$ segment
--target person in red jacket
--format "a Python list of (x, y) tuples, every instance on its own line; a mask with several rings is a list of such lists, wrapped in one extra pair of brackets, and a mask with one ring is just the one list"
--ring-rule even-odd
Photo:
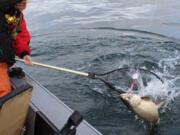
[[(4, 1), (0, 0), (0, 50), (0, 97), (1, 97), (7, 94), (11, 91), (11, 87), (10, 80), (8, 74), (8, 67), (14, 64), (15, 62), (15, 55), (16, 55), (23, 59), (25, 64), (32, 65), (32, 60), (31, 60), (29, 44), (30, 42), (30, 35), (28, 29), (27, 29), (25, 20), (22, 11), (26, 8), (27, 2), (27, 0), (8, 0)], [(13, 19), (9, 16), (15, 17), (15, 21), (13, 23)]]

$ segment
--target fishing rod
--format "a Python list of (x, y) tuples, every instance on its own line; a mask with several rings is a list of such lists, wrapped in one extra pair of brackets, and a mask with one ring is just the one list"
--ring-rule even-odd
[[(125, 91), (121, 89), (116, 87), (113, 83), (108, 80), (106, 80), (108, 79), (104, 76), (109, 75), (113, 73), (116, 73), (116, 76), (118, 72), (128, 71), (130, 68), (127, 67), (121, 68), (116, 69), (105, 73), (99, 74), (92, 72), (83, 72), (70, 69), (61, 67), (55, 66), (50, 65), (37, 62), (33, 61), (32, 64), (35, 65), (47, 68), (54, 69), (54, 70), (66, 72), (75, 74), (81, 76), (87, 77), (91, 79), (96, 79), (101, 81), (102, 82), (111, 89), (119, 93), (119, 94), (126, 93)], [(149, 73), (153, 75), (157, 78), (163, 83), (163, 81), (158, 75), (151, 71), (145, 69), (139, 68), (137, 69), (140, 70), (141, 70)], [(16, 61), (23, 62), (24, 62), (24, 60), (17, 58), (16, 57)]]

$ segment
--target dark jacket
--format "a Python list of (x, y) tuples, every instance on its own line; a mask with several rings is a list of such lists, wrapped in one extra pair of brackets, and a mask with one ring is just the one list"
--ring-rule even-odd
[(5, 17), (5, 13), (8, 13), (9, 11), (9, 9), (13, 9), (14, 5), (20, 2), (22, 0), (0, 0), (0, 62), (6, 62), (6, 63), (11, 65), (14, 64), (15, 61), (14, 56), (15, 58), (15, 53), (13, 49), (13, 42), (11, 36), (11, 34), (9, 30), (9, 27), (6, 21)]
[(0, 24), (0, 62), (6, 62), (6, 63), (11, 65), (14, 64), (15, 60), (14, 59), (15, 55), (14, 57), (14, 52), (12, 46), (12, 41), (11, 36), (9, 32), (5, 17), (4, 18), (4, 13), (0, 12), (0, 21), (1, 19)]

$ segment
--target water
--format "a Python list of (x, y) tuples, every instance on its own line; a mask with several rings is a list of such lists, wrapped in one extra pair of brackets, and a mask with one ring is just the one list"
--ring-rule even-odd
[[(165, 83), (163, 85), (156, 79), (149, 82), (147, 87), (140, 93), (143, 95), (150, 95), (157, 99), (165, 99), (166, 105), (160, 111), (160, 121), (153, 135), (177, 135), (180, 131), (180, 98), (179, 94), (180, 72), (180, 42), (179, 21), (180, 17), (178, 13), (179, 11), (180, 2), (176, 0), (166, 0), (150, 1), (136, 0), (132, 1), (128, 0), (121, 0), (118, 2), (114, 0), (65, 0), (44, 0), (42, 1), (32, 0), (28, 8), (25, 13), (28, 25), (32, 34), (32, 39), (31, 46), (33, 59), (40, 62), (86, 72), (91, 71), (101, 73), (112, 70), (125, 65), (142, 67), (155, 72), (164, 79)], [(132, 134), (139, 135), (150, 134), (146, 124), (139, 120), (136, 120), (134, 116), (124, 105), (112, 91), (111, 93), (102, 82), (75, 75), (38, 67), (31, 68), (25, 67), (26, 71), (30, 73), (31, 75), (72, 108), (78, 110), (84, 115), (85, 119), (98, 129), (105, 135), (125, 135)]]

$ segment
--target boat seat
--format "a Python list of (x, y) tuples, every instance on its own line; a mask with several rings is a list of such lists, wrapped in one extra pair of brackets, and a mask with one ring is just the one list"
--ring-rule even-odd
[[(14, 74), (11, 77), (12, 86), (13, 88), (12, 92), (11, 92), (4, 96), (0, 98), (0, 135), (20, 135), (22, 132), (23, 127), (27, 113), (29, 107), (29, 103), (31, 98), (32, 92), (32, 86), (29, 85), (26, 81), (25, 76), (19, 77)], [(14, 71), (13, 69), (12, 72)]]

